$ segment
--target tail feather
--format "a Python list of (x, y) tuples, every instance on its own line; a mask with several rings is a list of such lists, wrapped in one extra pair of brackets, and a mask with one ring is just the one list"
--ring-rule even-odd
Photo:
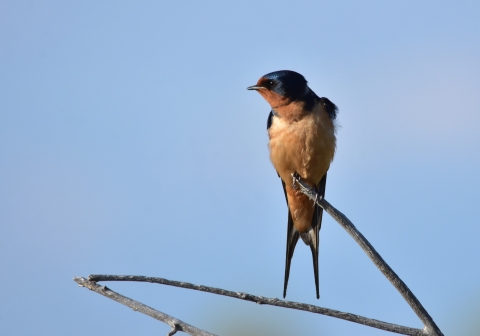
[[(320, 298), (319, 287), (319, 270), (318, 266), (319, 248), (319, 232), (321, 227), (323, 214), (323, 209), (319, 206), (315, 204), (315, 211), (312, 220), (312, 228), (309, 232), (310, 236), (310, 243), (309, 245), (311, 250), (314, 270), (315, 283), (316, 289), (316, 296), (318, 300)], [(324, 197), (325, 193), (326, 181), (327, 175), (326, 173), (318, 184), (316, 189), (319, 196)]]
[(301, 237), (307, 245), (309, 245), (312, 255), (313, 266), (314, 270), (314, 274), (316, 290), (316, 296), (318, 300), (320, 296), (319, 291), (319, 271), (318, 267), (319, 245), (319, 232), (321, 225), (322, 217), (323, 213), (323, 209), (316, 205), (314, 214), (312, 220), (312, 229), (308, 231), (305, 235), (309, 237)]
[(315, 284), (316, 288), (316, 296), (319, 300), (319, 273), (318, 269), (319, 243), (319, 232), (321, 225), (322, 217), (323, 213), (323, 209), (316, 205), (314, 213), (312, 220), (312, 227), (309, 231), (299, 234), (305, 244), (309, 246), (312, 254), (312, 258), (314, 271)]
[[(291, 262), (298, 239), (301, 237), (305, 244), (309, 246), (312, 254), (316, 292), (317, 300), (320, 296), (319, 289), (319, 270), (318, 266), (319, 248), (319, 231), (321, 227), (323, 213), (323, 209), (317, 205), (315, 205), (315, 210), (313, 215), (311, 228), (308, 232), (300, 233), (294, 226), (291, 214), (289, 209), (288, 216), (287, 243), (286, 254), (286, 260), (283, 297), (285, 298), (288, 284)], [(325, 193), (326, 177), (326, 173), (325, 175), (316, 187), (319, 195), (323, 197)], [(285, 183), (282, 181), (283, 188), (286, 196)], [(288, 198), (287, 203), (288, 205)]]
[(298, 241), (300, 235), (297, 229), (294, 227), (293, 222), (290, 211), (289, 209), (288, 216), (288, 224), (287, 237), (286, 258), (285, 273), (283, 298), (285, 298), (287, 289), (290, 270), (291, 260), (293, 256), (294, 250)]

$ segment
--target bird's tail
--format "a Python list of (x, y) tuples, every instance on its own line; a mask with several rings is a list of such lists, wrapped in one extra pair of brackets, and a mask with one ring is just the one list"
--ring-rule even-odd
[(294, 250), (298, 241), (299, 237), (299, 232), (294, 226), (292, 216), (289, 210), (288, 215), (287, 243), (286, 252), (286, 261), (285, 270), (284, 287), (283, 298), (285, 298), (287, 289), (290, 270), (291, 260), (293, 256)]
[[(286, 262), (284, 284), (284, 290), (283, 297), (285, 298), (287, 289), (291, 262), (295, 248), (299, 238), (301, 237), (305, 244), (309, 246), (311, 250), (313, 265), (317, 300), (320, 296), (319, 291), (319, 270), (318, 266), (319, 246), (319, 231), (321, 227), (323, 213), (323, 209), (317, 205), (314, 205), (315, 209), (312, 220), (311, 228), (308, 232), (300, 233), (294, 226), (290, 210), (288, 214), (288, 223), (286, 257)], [(326, 173), (325, 175), (317, 186), (317, 191), (319, 196), (323, 197), (325, 193), (326, 177)]]
[(284, 287), (283, 297), (285, 298), (287, 289), (291, 262), (298, 239), (301, 237), (305, 244), (309, 246), (311, 250), (312, 256), (317, 299), (319, 299), (319, 272), (318, 268), (319, 244), (319, 231), (321, 224), (323, 209), (316, 205), (312, 221), (312, 227), (309, 231), (301, 233), (294, 227), (290, 212), (289, 212), (287, 237), (286, 260), (285, 270)]
[(301, 237), (305, 244), (309, 246), (311, 250), (314, 272), (315, 283), (316, 289), (316, 296), (318, 300), (320, 296), (319, 293), (319, 271), (318, 267), (319, 245), (319, 232), (321, 225), (322, 217), (323, 213), (323, 209), (316, 204), (314, 214), (312, 220), (312, 227), (309, 231), (304, 233), (300, 233), (300, 237)]

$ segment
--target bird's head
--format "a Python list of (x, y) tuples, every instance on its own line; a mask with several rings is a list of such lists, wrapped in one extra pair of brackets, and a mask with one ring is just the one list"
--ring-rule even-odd
[(273, 108), (287, 104), (293, 101), (301, 100), (310, 90), (304, 77), (300, 74), (296, 72), (288, 70), (282, 70), (269, 73), (261, 77), (256, 84), (247, 88), (249, 90), (257, 90)]

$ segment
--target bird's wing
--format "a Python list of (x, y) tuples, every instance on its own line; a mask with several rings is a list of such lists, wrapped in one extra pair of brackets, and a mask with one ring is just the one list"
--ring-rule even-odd
[(272, 111), (270, 111), (267, 121), (267, 131), (268, 131), (272, 124), (274, 115)]
[(338, 107), (332, 102), (327, 98), (323, 97), (321, 98), (320, 99), (320, 103), (324, 105), (325, 110), (329, 116), (331, 118), (329, 119), (335, 120), (337, 116), (338, 112)]

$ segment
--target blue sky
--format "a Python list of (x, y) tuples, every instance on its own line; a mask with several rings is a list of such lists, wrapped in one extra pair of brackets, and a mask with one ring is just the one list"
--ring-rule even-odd
[[(280, 182), (268, 159), (266, 124), (269, 106), (258, 94), (245, 90), (263, 74), (287, 68), (304, 74), (313, 90), (339, 106), (338, 150), (329, 172), (326, 199), (348, 216), (416, 295), (445, 334), (478, 335), (480, 305), (479, 180), (480, 108), (480, 3), (472, 1), (333, 2), (309, 1), (176, 2), (4, 1), (0, 4), (0, 260), (0, 331), (5, 335), (167, 334), (169, 327), (77, 286), (71, 278), (97, 273), (158, 276), (271, 297), (282, 296), (287, 212)], [(299, 243), (293, 259), (287, 300), (301, 301), (413, 327), (422, 326), (414, 314), (353, 241), (332, 219), (325, 215), (321, 233), (320, 268), (321, 300), (315, 300), (310, 251)], [(389, 334), (343, 321), (150, 284), (110, 283), (108, 287), (204, 329), (223, 335), (384, 335)]]

